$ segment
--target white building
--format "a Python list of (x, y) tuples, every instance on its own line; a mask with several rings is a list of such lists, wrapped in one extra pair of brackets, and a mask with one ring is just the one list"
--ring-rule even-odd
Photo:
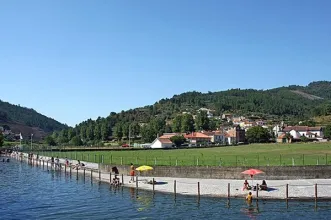
[(300, 137), (303, 136), (310, 138), (323, 138), (324, 136), (324, 135), (322, 127), (317, 127), (299, 126), (288, 126), (283, 129), (284, 134), (289, 132), (295, 139)]
[(152, 149), (161, 148), (173, 148), (174, 145), (169, 138), (157, 138), (152, 142), (151, 147)]

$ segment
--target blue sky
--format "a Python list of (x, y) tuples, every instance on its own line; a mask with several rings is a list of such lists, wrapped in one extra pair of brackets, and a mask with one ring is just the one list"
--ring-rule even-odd
[(235, 0), (231, 1), (215, 0), (107, 0), (83, 1), (79, 0), (35, 1), (9, 0), (0, 2), (0, 76), (1, 100), (33, 108), (41, 113), (73, 126), (86, 119), (106, 116), (113, 111), (117, 112), (154, 103), (160, 99), (184, 92), (194, 90), (203, 92), (224, 90), (232, 88), (247, 88), (266, 89), (292, 84), (305, 85), (312, 81), (323, 80), (331, 80), (331, 1), (325, 0), (314, 1), (294, 0), (265, 1), (259, 0), (252, 1)]

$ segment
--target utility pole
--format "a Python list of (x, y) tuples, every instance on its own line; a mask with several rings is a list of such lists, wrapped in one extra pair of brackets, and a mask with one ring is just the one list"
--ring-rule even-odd
[(129, 126), (129, 147), (131, 147), (131, 123)]

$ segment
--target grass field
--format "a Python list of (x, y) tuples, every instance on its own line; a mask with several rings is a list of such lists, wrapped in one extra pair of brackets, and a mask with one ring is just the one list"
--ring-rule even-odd
[(108, 164), (130, 164), (131, 162), (137, 165), (167, 165), (190, 166), (194, 165), (205, 166), (271, 166), (314, 165), (322, 165), (331, 164), (331, 142), (325, 143), (308, 143), (286, 144), (257, 144), (208, 148), (183, 149), (163, 150), (137, 150), (115, 151), (103, 151), (57, 152), (38, 152), (42, 155), (65, 157), (87, 161)]

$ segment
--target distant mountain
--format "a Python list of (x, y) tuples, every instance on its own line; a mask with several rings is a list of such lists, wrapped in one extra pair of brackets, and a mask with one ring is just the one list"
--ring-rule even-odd
[(28, 137), (33, 133), (34, 135), (34, 139), (40, 139), (47, 134), (56, 130), (59, 130), (67, 128), (67, 126), (51, 118), (45, 116), (35, 111), (35, 110), (24, 107), (18, 105), (14, 105), (0, 100), (0, 126), (7, 125), (9, 126), (11, 130), (15, 133), (19, 133), (21, 132), (23, 136)]

